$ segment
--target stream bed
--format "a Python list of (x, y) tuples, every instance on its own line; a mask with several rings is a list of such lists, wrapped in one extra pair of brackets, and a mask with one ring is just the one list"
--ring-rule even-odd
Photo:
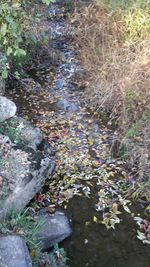
[[(118, 208), (118, 202), (121, 202), (124, 184), (130, 182), (130, 186), (134, 186), (134, 181), (128, 181), (128, 173), (125, 168), (125, 163), (119, 160), (112, 159), (110, 155), (111, 130), (106, 127), (103, 121), (97, 120), (96, 114), (92, 114), (87, 108), (82, 100), (83, 91), (79, 90), (74, 80), (75, 75), (83, 71), (76, 57), (77, 52), (72, 41), (73, 30), (67, 18), (68, 6), (62, 3), (55, 3), (49, 8), (48, 13), (47, 31), (50, 37), (48, 50), (50, 54), (49, 58), (46, 53), (40, 56), (39, 64), (30, 69), (29, 73), (29, 77), (23, 80), (13, 90), (9, 91), (9, 95), (17, 105), (18, 109), (18, 114), (30, 120), (45, 133), (44, 153), (55, 159), (56, 165), (56, 170), (52, 178), (48, 180), (43, 191), (40, 192), (35, 199), (34, 205), (39, 208), (46, 207), (48, 212), (53, 212), (56, 208), (64, 211), (70, 218), (73, 230), (72, 236), (60, 245), (66, 249), (69, 267), (150, 267), (150, 250), (149, 245), (145, 245), (136, 237), (137, 233), (136, 225), (133, 219), (135, 213), (139, 215), (140, 210), (130, 206), (131, 202), (128, 202), (131, 214), (123, 210), (126, 203), (120, 208), (121, 212), (120, 216), (113, 215), (115, 229), (106, 230), (105, 225), (101, 224), (102, 219), (107, 218), (109, 209), (113, 211)], [(107, 226), (111, 226), (109, 222)]]

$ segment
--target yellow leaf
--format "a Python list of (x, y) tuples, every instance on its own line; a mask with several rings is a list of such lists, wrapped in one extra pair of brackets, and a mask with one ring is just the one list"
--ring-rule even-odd
[(36, 257), (36, 251), (35, 250), (31, 250), (30, 254), (32, 259)]
[(93, 222), (97, 223), (98, 221), (97, 217), (95, 216), (93, 216)]
[(112, 172), (109, 172), (109, 178), (110, 176), (114, 177), (115, 173), (114, 175), (114, 172), (110, 171)]

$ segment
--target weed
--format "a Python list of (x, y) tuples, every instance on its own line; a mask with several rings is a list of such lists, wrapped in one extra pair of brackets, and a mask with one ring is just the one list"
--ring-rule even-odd
[(119, 157), (121, 158), (125, 158), (128, 154), (127, 148), (125, 144), (123, 144), (120, 146), (119, 153)]
[(89, 106), (103, 114), (108, 114), (112, 121), (114, 121), (118, 135), (117, 137), (121, 144), (119, 147), (121, 149), (120, 154), (127, 157), (132, 165), (136, 166), (139, 177), (147, 177), (150, 169), (149, 159), (150, 155), (150, 117), (149, 113), (150, 99), (149, 89), (150, 67), (150, 1), (138, 0), (135, 1), (131, 0), (127, 1), (121, 0), (94, 0), (91, 4), (76, 10), (72, 19), (75, 24), (77, 35), (76, 35), (80, 50), (80, 59), (84, 67), (87, 71), (87, 77), (88, 85), (85, 89), (84, 94), (84, 98)]
[(54, 247), (54, 249), (49, 255), (50, 261), (52, 266), (56, 267), (60, 265), (60, 266), (65, 267), (67, 267), (67, 264), (68, 258), (67, 258), (65, 250), (63, 248), (59, 248), (58, 244), (57, 243)]
[(136, 136), (140, 133), (141, 127), (139, 122), (138, 121), (134, 123), (133, 123), (129, 129), (128, 129), (127, 133), (127, 137), (130, 138), (131, 137), (132, 138)]
[(135, 92), (132, 90), (128, 90), (128, 92), (126, 94), (127, 110), (129, 114), (132, 112), (135, 107), (135, 105), (139, 99), (139, 94), (138, 96), (137, 92)]

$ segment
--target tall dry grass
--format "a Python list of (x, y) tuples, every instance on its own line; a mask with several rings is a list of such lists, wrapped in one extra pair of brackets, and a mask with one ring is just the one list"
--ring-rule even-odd
[(120, 141), (119, 150), (120, 155), (127, 156), (132, 166), (138, 171), (137, 175), (141, 181), (150, 177), (149, 173), (150, 169), (150, 1), (145, 1), (141, 0), (131, 1), (94, 0), (91, 4), (75, 10), (72, 20), (75, 24), (76, 28), (76, 39), (79, 47), (80, 59), (84, 67), (87, 71), (87, 77), (89, 86), (85, 87), (85, 98), (92, 109), (109, 114), (109, 119), (115, 122), (116, 128), (115, 137)]

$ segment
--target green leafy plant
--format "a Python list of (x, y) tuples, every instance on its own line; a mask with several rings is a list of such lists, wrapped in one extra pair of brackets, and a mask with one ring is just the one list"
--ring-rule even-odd
[(0, 132), (5, 134), (9, 136), (9, 137), (15, 144), (19, 144), (21, 142), (20, 137), (20, 133), (21, 131), (18, 124), (12, 120), (12, 121), (7, 122), (7, 121), (0, 123)]
[(53, 251), (48, 255), (50, 259), (51, 265), (55, 267), (59, 266), (66, 267), (67, 267), (67, 264), (68, 258), (67, 258), (65, 250), (63, 248), (59, 248), (58, 244), (57, 243), (54, 247)]
[[(12, 6), (11, 1), (1, 1), (0, 14), (0, 26), (1, 24), (0, 31), (0, 48), (6, 56), (8, 59), (13, 58), (18, 60), (26, 55), (26, 51), (23, 47), (23, 22), (26, 18), (27, 16), (20, 3), (16, 4), (18, 5), (13, 5)], [(1, 72), (2, 78), (6, 79), (8, 75), (8, 71), (9, 67), (3, 62), (4, 65)]]
[[(37, 13), (37, 6), (36, 1), (34, 5), (29, 0), (28, 2), (23, 0), (18, 1), (4, 0), (0, 0), (0, 52), (5, 55), (2, 58), (0, 55), (0, 64), (1, 68), (0, 73), (2, 79), (7, 79), (10, 69), (9, 63), (21, 64), (27, 56), (27, 47), (29, 43), (35, 42), (36, 37), (33, 28), (34, 23), (40, 20), (40, 19)], [(49, 5), (54, 0), (42, 0), (43, 4)], [(18, 79), (18, 74), (14, 76)]]

